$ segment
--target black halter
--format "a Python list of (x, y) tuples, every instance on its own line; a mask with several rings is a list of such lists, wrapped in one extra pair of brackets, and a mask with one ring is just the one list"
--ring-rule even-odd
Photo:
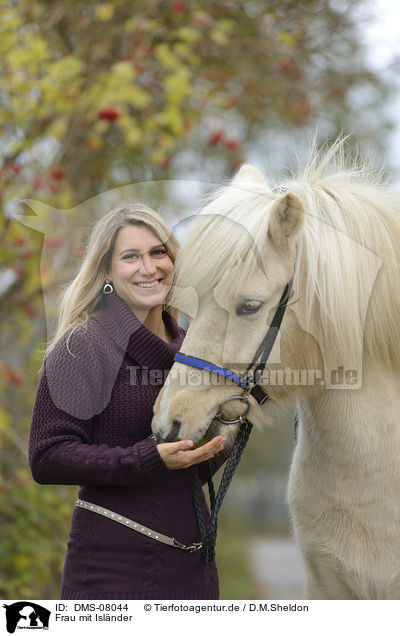
[[(226, 424), (240, 423), (240, 428), (237, 434), (223, 473), (218, 490), (217, 495), (215, 495), (210, 466), (209, 471), (208, 484), (211, 506), (211, 515), (208, 525), (205, 525), (202, 513), (200, 486), (197, 464), (192, 467), (193, 475), (193, 488), (194, 506), (202, 540), (201, 558), (203, 562), (211, 562), (215, 557), (215, 546), (217, 533), (218, 513), (251, 432), (252, 426), (246, 417), (250, 407), (247, 396), (252, 395), (261, 406), (268, 398), (267, 394), (258, 383), (263, 372), (280, 328), (285, 313), (293, 282), (293, 276), (285, 287), (274, 315), (271, 324), (266, 333), (244, 375), (237, 374), (230, 370), (208, 361), (181, 353), (175, 354), (174, 360), (194, 367), (212, 372), (227, 378), (239, 386), (243, 388), (243, 393), (229, 398), (220, 404), (219, 410), (214, 419)], [(221, 407), (227, 402), (236, 399), (244, 401), (246, 405), (246, 410), (237, 420), (227, 420), (222, 417)], [(250, 372), (253, 368), (253, 378)]]
[(285, 312), (293, 283), (293, 276), (285, 287), (274, 315), (271, 324), (266, 333), (244, 375), (238, 374), (230, 370), (203, 359), (187, 355), (181, 352), (176, 353), (174, 357), (175, 361), (200, 369), (208, 371), (224, 377), (243, 388), (243, 393), (225, 400), (220, 406), (234, 399), (238, 399), (247, 402), (247, 410), (236, 420), (224, 420), (220, 409), (214, 418), (226, 424), (238, 423), (242, 423), (244, 416), (249, 411), (248, 396), (252, 395), (261, 406), (268, 398), (267, 392), (258, 384), (264, 370), (273, 346), (278, 334)]

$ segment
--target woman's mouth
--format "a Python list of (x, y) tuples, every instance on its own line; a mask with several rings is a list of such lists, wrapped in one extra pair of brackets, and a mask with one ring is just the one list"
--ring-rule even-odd
[(151, 289), (157, 287), (162, 281), (162, 279), (157, 279), (155, 280), (143, 282), (135, 282), (134, 285), (140, 288), (145, 289)]

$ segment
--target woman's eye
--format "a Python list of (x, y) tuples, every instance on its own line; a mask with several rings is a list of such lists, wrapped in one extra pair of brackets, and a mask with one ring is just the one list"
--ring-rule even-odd
[(139, 256), (139, 255), (134, 253), (130, 253), (123, 256), (123, 260), (135, 260), (140, 257)]
[(237, 304), (236, 309), (236, 313), (238, 316), (255, 314), (260, 309), (263, 304), (261, 301), (255, 300), (247, 300), (241, 302)]
[(161, 249), (154, 250), (152, 253), (153, 256), (157, 258), (160, 258), (166, 254), (167, 254), (167, 250), (163, 248), (159, 248)]

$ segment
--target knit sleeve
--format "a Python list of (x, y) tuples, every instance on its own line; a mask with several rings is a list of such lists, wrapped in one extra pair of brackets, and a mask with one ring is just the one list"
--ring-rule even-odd
[(57, 408), (74, 417), (86, 420), (102, 412), (109, 402), (114, 383), (123, 359), (124, 352), (112, 347), (112, 343), (105, 340), (101, 331), (94, 324), (89, 322), (75, 330), (58, 342), (45, 361), (46, 382), (51, 400)]
[(85, 365), (79, 365), (76, 357), (72, 362), (63, 354), (53, 356), (50, 361), (51, 373), (51, 384), (48, 377), (47, 364), (40, 380), (35, 401), (32, 418), (29, 443), (29, 462), (34, 479), (41, 484), (94, 485), (133, 485), (168, 470), (158, 453), (156, 437), (152, 435), (131, 446), (123, 448), (119, 446), (111, 447), (106, 444), (97, 445), (92, 443), (92, 416), (107, 404), (108, 396), (102, 398), (105, 404), (92, 397), (99, 394), (99, 384), (103, 387), (103, 395), (109, 391), (110, 377), (106, 378), (106, 387), (102, 365), (89, 348), (82, 353), (81, 360), (90, 361)]

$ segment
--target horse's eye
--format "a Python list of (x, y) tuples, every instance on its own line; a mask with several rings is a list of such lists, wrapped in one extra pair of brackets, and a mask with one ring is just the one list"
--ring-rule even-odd
[(237, 304), (236, 309), (236, 313), (238, 316), (255, 314), (260, 309), (263, 304), (261, 301), (255, 300), (247, 300), (241, 302)]

